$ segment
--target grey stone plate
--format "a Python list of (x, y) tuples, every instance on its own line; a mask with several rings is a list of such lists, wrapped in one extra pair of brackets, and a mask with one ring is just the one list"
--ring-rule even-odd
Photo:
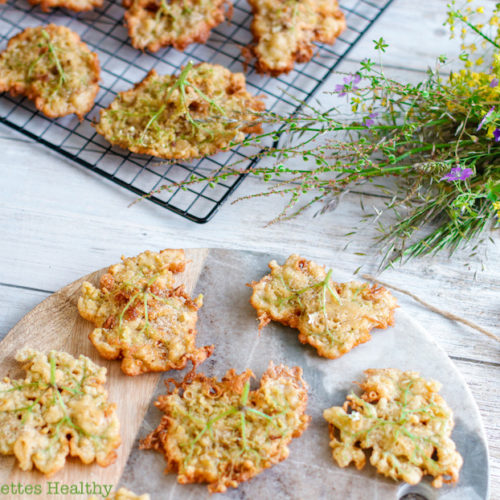
[[(484, 432), (476, 404), (460, 373), (430, 335), (400, 309), (396, 313), (395, 326), (386, 330), (375, 330), (371, 341), (356, 348), (336, 361), (319, 357), (314, 349), (299, 343), (296, 331), (271, 323), (259, 337), (255, 312), (249, 303), (250, 291), (244, 284), (259, 279), (268, 272), (267, 262), (275, 257), (281, 264), (286, 257), (261, 253), (221, 250), (211, 250), (195, 291), (205, 295), (205, 304), (200, 312), (198, 345), (215, 344), (216, 348), (212, 357), (199, 368), (208, 375), (220, 377), (231, 367), (239, 372), (250, 367), (259, 378), (266, 369), (269, 361), (301, 366), (310, 388), (308, 410), (313, 420), (304, 434), (292, 442), (290, 455), (288, 459), (224, 494), (209, 495), (205, 485), (177, 485), (175, 474), (164, 475), (165, 461), (160, 454), (153, 451), (139, 451), (135, 445), (120, 484), (138, 493), (149, 492), (152, 500), (217, 498), (264, 500), (299, 499), (404, 500), (483, 500), (488, 498), (488, 455)], [(375, 473), (374, 468), (368, 464), (359, 472), (352, 466), (342, 469), (335, 465), (330, 454), (328, 427), (322, 416), (323, 409), (343, 403), (346, 395), (353, 387), (352, 381), (363, 379), (363, 369), (385, 367), (419, 371), (423, 376), (440, 381), (443, 385), (441, 393), (454, 411), (455, 427), (452, 436), (464, 460), (458, 484), (434, 490), (426, 480), (416, 487), (394, 482)], [(152, 405), (138, 434), (141, 439), (158, 424), (162, 414)], [(335, 280), (345, 281), (353, 278), (333, 265)], [(165, 391), (161, 383), (156, 395)], [(412, 496), (411, 492), (418, 492), (421, 496)]]

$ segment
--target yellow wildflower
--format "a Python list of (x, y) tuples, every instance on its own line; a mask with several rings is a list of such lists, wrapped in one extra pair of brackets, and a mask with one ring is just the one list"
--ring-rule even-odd
[(500, 202), (498, 201), (493, 203), (493, 207), (496, 211), (497, 209), (497, 216), (500, 220)]

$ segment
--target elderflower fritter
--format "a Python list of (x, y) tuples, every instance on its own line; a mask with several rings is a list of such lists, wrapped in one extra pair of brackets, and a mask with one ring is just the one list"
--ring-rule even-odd
[(287, 260), (282, 267), (275, 260), (269, 263), (271, 272), (259, 281), (251, 284), (253, 291), (250, 302), (257, 312), (261, 329), (272, 320), (299, 330), (299, 340), (303, 343), (308, 343), (317, 349), (319, 355), (333, 359), (343, 355), (357, 345), (371, 339), (370, 330), (375, 327), (384, 328), (393, 323), (393, 314), (396, 307), (396, 300), (386, 289), (358, 282), (336, 283), (331, 279), (332, 271), (326, 272), (324, 267), (293, 254)]
[(397, 369), (370, 369), (365, 371), (366, 378), (360, 385), (363, 392), (360, 397), (351, 393), (342, 407), (332, 407), (324, 411), (324, 417), (330, 425), (330, 445), (334, 459), (340, 467), (347, 467), (352, 461), (358, 469), (362, 469), (366, 461), (365, 450), (371, 450), (370, 463), (382, 474), (397, 480), (403, 480), (411, 484), (418, 484), (424, 475), (430, 475), (434, 477), (432, 485), (438, 489), (444, 483), (457, 482), (463, 461), (450, 437), (454, 424), (451, 410), (438, 392), (441, 386), (438, 382), (424, 379), (415, 372), (404, 372)]
[(240, 73), (233, 73), (219, 65), (204, 63), (194, 66), (190, 63), (181, 70), (180, 76), (168, 75), (159, 76), (153, 69), (144, 80), (129, 91), (120, 93), (107, 109), (101, 111), (100, 120), (95, 129), (109, 141), (137, 153), (142, 153), (169, 159), (189, 159), (211, 155), (221, 150), (226, 150), (234, 144), (242, 141), (247, 133), (257, 133), (261, 131), (258, 113), (264, 109), (264, 105), (260, 98), (252, 96), (246, 89), (245, 76)]
[(22, 94), (33, 100), (37, 108), (50, 118), (55, 118), (74, 113), (81, 119), (92, 107), (99, 88), (98, 84), (100, 69), (97, 55), (89, 50), (86, 44), (81, 41), (78, 35), (66, 27), (50, 24), (45, 26), (30, 27), (9, 40), (7, 47), (0, 55), (0, 92), (10, 91), (13, 95)]
[(106, 380), (106, 369), (95, 364), (88, 358), (82, 355), (77, 359), (64, 352), (52, 351), (46, 354), (25, 347), (17, 353), (16, 359), (27, 373), (24, 379), (12, 380), (7, 377), (0, 381), (0, 454), (15, 455), (22, 470), (30, 470), (34, 467), (49, 476), (63, 468), (68, 456), (78, 457), (85, 465), (95, 461), (102, 466), (107, 466), (116, 460), (115, 449), (120, 445), (119, 424), (115, 411), (115, 405), (108, 402), (104, 384)]
[(211, 29), (223, 22), (225, 18), (225, 6), (228, 0), (125, 0), (124, 5), (127, 9), (125, 13), (125, 20), (133, 46), (138, 49), (156, 51), (163, 46), (171, 45), (182, 52), (190, 43), (205, 43), (209, 37)]
[(184, 251), (168, 249), (158, 253), (147, 251), (132, 258), (122, 258), (122, 263), (111, 266), (100, 280), (100, 290), (87, 281), (82, 284), (82, 294), (78, 301), (78, 309), (82, 317), (94, 323), (96, 327), (88, 337), (101, 355), (107, 359), (122, 359), (121, 370), (129, 376), (154, 371), (166, 371), (172, 369), (183, 369), (189, 360), (196, 366), (212, 354), (213, 346), (195, 347), (197, 312), (202, 304), (202, 296), (192, 299), (186, 294), (182, 286), (174, 288), (174, 273), (183, 271), (185, 267)]
[(250, 392), (250, 379), (254, 374), (248, 370), (239, 375), (233, 370), (229, 370), (220, 382), (215, 378), (209, 378), (202, 374), (196, 374), (192, 380), (181, 384), (159, 398), (156, 406), (165, 413), (160, 424), (142, 443), (141, 448), (154, 449), (164, 454), (167, 461), (167, 471), (177, 472), (179, 484), (206, 482), (210, 492), (223, 492), (255, 476), (265, 469), (287, 458), (289, 454), (288, 445), (292, 439), (300, 436), (306, 428), (311, 418), (305, 414), (307, 402), (307, 386), (302, 377), (302, 370), (298, 367), (290, 368), (283, 365), (276, 366), (271, 362), (263, 375), (258, 389)]
[(258, 58), (256, 67), (259, 72), (268, 73), (274, 76), (292, 71), (295, 62), (308, 62), (313, 56), (315, 46), (312, 42), (321, 42), (329, 44), (333, 44), (346, 27), (345, 17), (336, 0), (249, 0), (254, 16), (251, 26), (251, 30), (254, 36), (254, 45), (250, 47), (250, 51)]

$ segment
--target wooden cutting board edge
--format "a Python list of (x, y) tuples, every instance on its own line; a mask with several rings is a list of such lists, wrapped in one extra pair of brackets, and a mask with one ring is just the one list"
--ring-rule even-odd
[[(80, 486), (80, 481), (117, 486), (146, 412), (161, 375), (156, 373), (130, 377), (123, 374), (120, 368), (120, 362), (106, 360), (100, 357), (87, 338), (93, 326), (79, 316), (76, 306), (82, 282), (87, 280), (96, 285), (107, 267), (79, 279), (49, 296), (28, 313), (11, 329), (0, 343), (0, 376), (22, 377), (23, 373), (15, 359), (15, 353), (25, 345), (45, 352), (51, 350), (63, 350), (75, 356), (82, 354), (88, 357), (98, 364), (107, 368), (107, 380), (108, 400), (117, 403), (117, 411), (121, 429), (122, 445), (117, 449), (118, 457), (113, 464), (104, 468), (94, 464), (86, 465), (77, 459), (68, 458), (64, 468), (50, 478), (37, 471), (23, 472), (17, 465), (17, 460), (12, 456), (0, 456), (0, 484), (41, 485), (42, 493), (38, 498), (49, 497), (49, 487), (51, 499), (63, 498), (67, 499), (72, 496), (54, 493), (64, 484)], [(184, 284), (189, 295), (193, 292), (208, 255), (209, 249), (185, 249), (187, 263), (185, 272), (176, 276), (176, 285)], [(16, 495), (15, 498), (32, 498), (33, 495)]]

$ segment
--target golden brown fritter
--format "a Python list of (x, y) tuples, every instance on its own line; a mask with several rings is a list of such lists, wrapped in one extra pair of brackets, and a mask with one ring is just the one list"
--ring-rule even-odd
[(267, 468), (287, 458), (289, 454), (288, 445), (292, 439), (301, 435), (311, 419), (305, 413), (307, 402), (307, 386), (302, 377), (302, 371), (299, 367), (291, 368), (282, 365), (276, 366), (271, 362), (267, 371), (263, 374), (259, 389), (250, 392), (250, 379), (254, 374), (248, 370), (239, 375), (233, 370), (229, 370), (220, 382), (201, 374), (195, 375), (193, 380), (176, 387), (160, 398), (156, 405), (165, 414), (159, 426), (142, 442), (142, 448), (152, 448), (164, 454), (167, 461), (167, 471), (177, 472), (179, 483), (208, 482), (209, 492), (224, 492), (229, 487), (237, 487), (239, 483), (248, 480)]
[(115, 405), (107, 402), (107, 394), (103, 386), (106, 380), (106, 369), (95, 364), (84, 355), (76, 359), (64, 352), (51, 351), (47, 354), (25, 348), (17, 353), (16, 360), (23, 364), (26, 375), (24, 380), (12, 380), (7, 377), (0, 381), (0, 454), (15, 455), (22, 470), (30, 470), (34, 467), (47, 475), (51, 475), (63, 468), (68, 456), (79, 457), (84, 464), (95, 462), (104, 467), (114, 462), (116, 458), (115, 449), (120, 445), (119, 424), (115, 411)]
[(96, 327), (88, 337), (102, 356), (107, 359), (122, 359), (121, 369), (128, 375), (136, 375), (147, 372), (166, 371), (172, 369), (183, 369), (189, 360), (196, 366), (212, 354), (213, 346), (195, 347), (197, 311), (202, 304), (202, 295), (193, 301), (185, 292), (183, 286), (174, 288), (174, 273), (181, 272), (185, 269), (184, 251), (167, 249), (158, 253), (147, 251), (133, 258), (122, 258), (122, 263), (111, 266), (100, 280), (100, 291), (87, 281), (82, 284), (82, 294), (78, 302), (78, 309), (82, 317), (94, 323)]
[(333, 450), (333, 457), (340, 467), (347, 467), (352, 461), (358, 469), (362, 469), (366, 461), (364, 449), (371, 449), (370, 462), (381, 474), (396, 480), (400, 479), (412, 484), (417, 484), (425, 474), (434, 477), (432, 485), (438, 489), (444, 483), (457, 482), (463, 461), (450, 437), (454, 425), (452, 412), (438, 392), (442, 386), (437, 381), (423, 379), (417, 372), (404, 372), (397, 369), (371, 369), (365, 371), (366, 379), (360, 386), (363, 391), (361, 397), (351, 393), (342, 407), (333, 407), (324, 411), (324, 417), (330, 424), (330, 445)]
[(102, 6), (103, 0), (29, 0), (30, 5), (40, 5), (42, 10), (45, 12), (49, 12), (53, 8), (57, 8), (59, 7), (64, 8), (78, 12), (88, 11)]
[(371, 338), (370, 332), (373, 327), (384, 328), (393, 324), (393, 314), (396, 307), (396, 300), (386, 289), (358, 282), (336, 283), (331, 278), (332, 271), (326, 272), (324, 267), (293, 254), (289, 257), (283, 266), (279, 266), (275, 260), (268, 263), (272, 273), (251, 284), (253, 291), (250, 302), (257, 311), (261, 329), (272, 320), (299, 330), (299, 340), (303, 343), (308, 343), (317, 349), (319, 355), (333, 359), (341, 356), (357, 345), (366, 342)]
[(126, 148), (136, 153), (142, 153), (169, 159), (188, 159), (211, 155), (219, 151), (229, 149), (231, 145), (242, 141), (247, 133), (257, 133), (261, 131), (257, 113), (265, 108), (260, 99), (251, 95), (246, 91), (244, 74), (239, 73), (233, 74), (222, 66), (205, 63), (195, 66), (190, 63), (181, 72), (180, 76), (166, 75), (160, 76), (153, 69), (144, 80), (128, 91), (120, 93), (107, 109), (101, 111), (100, 120), (96, 127), (97, 131), (113, 144)]
[(37, 108), (50, 118), (55, 118), (74, 113), (81, 119), (92, 107), (99, 88), (99, 64), (97, 55), (89, 50), (86, 44), (80, 41), (79, 36), (68, 28), (50, 24), (27, 29), (10, 39), (6, 49), (0, 55), (0, 92), (10, 91), (12, 95), (22, 94), (33, 100)]
[[(106, 496), (107, 500), (150, 500), (149, 494), (137, 495), (127, 489), (122, 487), (114, 493), (107, 497)], [(102, 497), (92, 496), (87, 499), (90, 500), (101, 500)]]
[(171, 45), (178, 50), (182, 51), (191, 43), (205, 43), (209, 37), (211, 29), (224, 21), (226, 0), (124, 0), (123, 3), (127, 10), (125, 14), (125, 20), (133, 46), (138, 49), (156, 51), (162, 47)]
[(313, 41), (333, 44), (346, 27), (344, 14), (339, 8), (337, 0), (249, 0), (254, 16), (251, 26), (251, 30), (254, 36), (254, 45), (250, 47), (250, 51), (257, 59), (256, 67), (257, 71), (275, 76), (292, 71), (295, 62), (307, 62), (312, 58), (314, 49)]

